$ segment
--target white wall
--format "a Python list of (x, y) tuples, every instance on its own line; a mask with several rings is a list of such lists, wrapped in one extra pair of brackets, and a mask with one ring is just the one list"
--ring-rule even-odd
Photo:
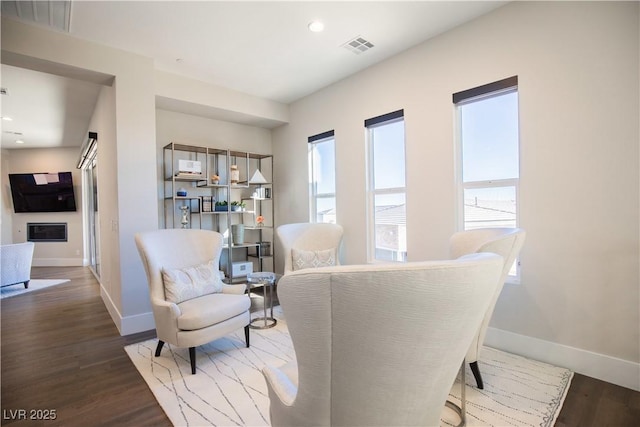
[(96, 132), (98, 136), (97, 147), (97, 183), (99, 243), (100, 261), (100, 274), (101, 294), (114, 318), (118, 318), (122, 316), (118, 308), (122, 306), (122, 295), (119, 283), (120, 272), (119, 253), (119, 241), (117, 229), (111, 225), (118, 223), (117, 176), (114, 172), (117, 168), (116, 143), (115, 102), (115, 88), (108, 86), (102, 86), (89, 127), (90, 132)]
[(10, 190), (10, 186), (8, 176), (8, 167), (10, 159), (10, 150), (4, 149), (0, 149), (0, 182), (2, 189), (0, 196), (0, 244), (12, 244), (13, 242), (12, 222), (13, 214), (13, 208)]
[(639, 15), (638, 2), (514, 2), (290, 105), (290, 124), (274, 129), (274, 155), (279, 192), (278, 223), (307, 221), (307, 136), (336, 129), (337, 221), (345, 227), (345, 263), (366, 262), (364, 119), (405, 108), (408, 184), (407, 204), (408, 250), (410, 261), (446, 257), (448, 237), (455, 231), (456, 205), (454, 157), (454, 111), (451, 94), (517, 74), (519, 81), (521, 160), (520, 222), (528, 234), (522, 254), (522, 285), (506, 285), (492, 319), (493, 346), (510, 347), (513, 336), (529, 338), (509, 350), (533, 355), (544, 341), (550, 350), (538, 356), (631, 388), (640, 389), (639, 286)]
[(77, 211), (72, 212), (14, 213), (9, 185), (3, 186), (2, 200), (8, 202), (7, 207), (11, 212), (11, 220), (10, 243), (26, 242), (27, 236), (27, 223), (34, 222), (48, 222), (67, 223), (68, 242), (35, 242), (33, 266), (83, 266), (82, 194), (81, 189), (81, 173), (76, 167), (79, 150), (72, 148), (56, 148), (54, 149), (23, 149), (3, 150), (3, 159), (7, 162), (2, 171), (3, 179), (12, 173), (67, 172), (72, 172)]

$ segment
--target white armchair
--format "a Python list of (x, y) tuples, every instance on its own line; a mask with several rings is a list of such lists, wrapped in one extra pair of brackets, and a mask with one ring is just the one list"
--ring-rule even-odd
[(282, 277), (279, 282), (279, 297), (294, 345), (296, 360), (280, 368), (266, 366), (263, 371), (269, 389), (271, 426), (345, 426), (438, 425), (442, 410), (465, 354), (488, 306), (502, 270), (503, 258), (494, 254), (474, 254), (457, 260), (395, 264), (353, 265), (295, 271)]
[(276, 231), (283, 248), (284, 268), (284, 275), (300, 269), (317, 266), (325, 266), (340, 265), (339, 257), (343, 234), (343, 227), (337, 224), (321, 223), (293, 223), (279, 226)]
[(0, 284), (1, 287), (18, 284), (23, 284), (26, 289), (29, 285), (34, 249), (34, 242), (25, 242), (23, 243), (4, 245), (0, 246), (0, 258), (1, 262), (0, 277), (1, 275)]
[(503, 270), (497, 287), (494, 292), (482, 322), (476, 333), (466, 356), (465, 361), (469, 363), (479, 389), (483, 389), (483, 383), (478, 364), (479, 356), (495, 306), (509, 272), (519, 254), (524, 242), (526, 235), (525, 231), (519, 228), (484, 228), (455, 233), (450, 239), (450, 256), (454, 259), (464, 255), (479, 252), (488, 252), (495, 253), (503, 257), (505, 261)]
[(159, 342), (154, 356), (159, 357), (163, 346), (167, 342), (178, 347), (189, 347), (192, 374), (196, 373), (196, 362), (195, 347), (212, 341), (244, 326), (246, 344), (249, 348), (250, 299), (245, 293), (246, 285), (229, 285), (222, 283), (219, 273), (219, 260), (223, 242), (222, 235), (213, 231), (190, 229), (168, 229), (135, 234), (135, 241), (144, 265), (148, 280), (151, 303)]

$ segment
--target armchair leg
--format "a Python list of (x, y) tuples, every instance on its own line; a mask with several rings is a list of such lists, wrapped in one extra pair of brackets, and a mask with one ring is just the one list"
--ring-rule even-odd
[(29, 280), (28, 280), (24, 282), (24, 288), (27, 289), (29, 285)]
[(249, 331), (250, 331), (249, 325), (248, 325), (243, 329), (245, 329), (245, 333), (246, 347), (248, 348), (250, 345)]
[(190, 347), (189, 349), (189, 353), (191, 365), (191, 368), (192, 374), (196, 374), (196, 360), (195, 347)]
[(155, 357), (159, 357), (164, 344), (164, 341), (159, 340), (158, 343), (155, 353)]
[(479, 369), (477, 361), (470, 363), (470, 367), (476, 381), (478, 389), (483, 389), (483, 382)]

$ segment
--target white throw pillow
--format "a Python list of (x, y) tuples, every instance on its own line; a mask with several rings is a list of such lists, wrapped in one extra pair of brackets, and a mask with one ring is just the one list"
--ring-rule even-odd
[(327, 267), (336, 265), (336, 249), (334, 248), (323, 250), (311, 251), (296, 249), (292, 248), (292, 266), (294, 271), (309, 268)]
[(208, 263), (180, 269), (163, 269), (162, 274), (166, 300), (177, 304), (184, 301), (208, 294), (221, 292), (223, 285), (218, 270), (212, 261)]

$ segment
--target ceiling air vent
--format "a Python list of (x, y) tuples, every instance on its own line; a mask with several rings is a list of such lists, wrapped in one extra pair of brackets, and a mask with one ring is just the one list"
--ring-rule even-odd
[(372, 43), (363, 38), (359, 36), (341, 45), (346, 49), (356, 54), (360, 54), (374, 47)]

